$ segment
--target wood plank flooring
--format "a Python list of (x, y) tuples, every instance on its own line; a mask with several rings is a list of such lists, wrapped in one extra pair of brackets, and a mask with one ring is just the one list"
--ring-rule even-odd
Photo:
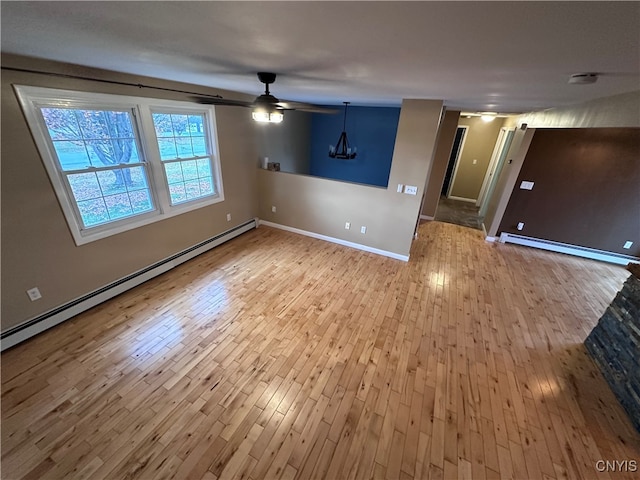
[(517, 246), (486, 243), (477, 230), (436, 222), (422, 223), (408, 263), (265, 227), (254, 230), (2, 354), (2, 479), (294, 479), (430, 478), (491, 479), (637, 478), (637, 472), (597, 472), (596, 460), (640, 460), (640, 439), (581, 344), (627, 276), (624, 268)]

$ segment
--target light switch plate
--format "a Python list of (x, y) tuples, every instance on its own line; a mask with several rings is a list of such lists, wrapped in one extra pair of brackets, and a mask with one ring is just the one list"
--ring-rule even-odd
[(414, 186), (406, 185), (404, 190), (405, 194), (413, 195), (417, 195), (417, 186)]
[(397, 188), (397, 192), (400, 193), (402, 193), (404, 185), (402, 184), (398, 184)]

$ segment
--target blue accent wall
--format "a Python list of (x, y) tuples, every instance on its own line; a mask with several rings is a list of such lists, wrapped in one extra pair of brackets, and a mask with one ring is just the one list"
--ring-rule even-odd
[(317, 176), (339, 180), (386, 187), (388, 183), (400, 112), (400, 108), (390, 107), (348, 107), (346, 129), (350, 147), (357, 147), (357, 157), (349, 161), (328, 157), (329, 145), (336, 145), (343, 128), (344, 106), (333, 106), (341, 112), (335, 115), (319, 114), (312, 114), (311, 125), (311, 147), (310, 174)]

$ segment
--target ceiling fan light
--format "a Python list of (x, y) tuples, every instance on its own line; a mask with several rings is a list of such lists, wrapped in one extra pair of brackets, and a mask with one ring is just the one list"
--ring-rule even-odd
[(262, 123), (282, 123), (284, 116), (282, 112), (277, 110), (270, 111), (263, 109), (254, 109), (252, 112), (252, 117), (254, 121)]

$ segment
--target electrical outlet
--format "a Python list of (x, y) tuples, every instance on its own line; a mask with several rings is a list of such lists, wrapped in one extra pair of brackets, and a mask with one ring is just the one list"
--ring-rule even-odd
[(276, 210), (276, 206), (272, 206), (271, 209), (272, 212), (275, 213), (276, 213), (277, 209)]
[(417, 191), (418, 187), (416, 186), (405, 185), (404, 192), (405, 194), (412, 195), (417, 195)]
[(527, 181), (522, 181), (520, 187), (520, 189), (531, 190), (533, 189), (534, 183), (535, 182)]
[(473, 159), (472, 162), (473, 165), (476, 165), (477, 163), (477, 159)]
[(39, 299), (43, 297), (42, 296), (38, 288), (34, 286), (34, 288), (27, 290), (26, 292), (32, 302)]
[(361, 234), (366, 234), (367, 227), (366, 226), (362, 226), (361, 229)]
[(228, 222), (231, 221), (231, 214), (229, 213), (227, 213), (226, 218)]
[(633, 244), (633, 242), (631, 241), (626, 241), (624, 245), (623, 246), (624, 249), (630, 249)]
[(519, 222), (517, 225), (517, 230), (521, 231), (522, 229), (523, 231), (524, 226), (524, 222)]
[(349, 230), (350, 228), (350, 222), (346, 222), (345, 225), (345, 229)]

